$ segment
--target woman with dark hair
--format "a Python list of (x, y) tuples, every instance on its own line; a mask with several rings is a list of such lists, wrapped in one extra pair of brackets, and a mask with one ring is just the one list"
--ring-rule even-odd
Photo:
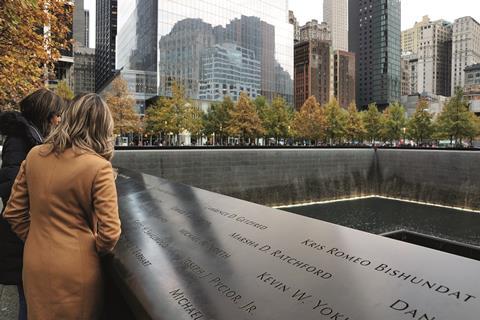
[(92, 320), (99, 319), (102, 313), (103, 297), (103, 283), (99, 257), (112, 251), (120, 236), (121, 231), (114, 174), (110, 161), (113, 155), (114, 127), (112, 116), (106, 103), (96, 94), (88, 94), (75, 98), (63, 114), (62, 122), (55, 128), (42, 145), (33, 148), (22, 165), (13, 187), (11, 196), (4, 212), (4, 217), (11, 225), (13, 230), (25, 243), (23, 274), (23, 281), (30, 319)]
[[(0, 171), (0, 195), (2, 199), (3, 211), (10, 196), (12, 187), (22, 162), (33, 147), (43, 143), (44, 138), (48, 135), (51, 128), (59, 123), (61, 113), (65, 105), (65, 101), (54, 93), (46, 89), (39, 89), (25, 98), (20, 103), (20, 112), (6, 112), (0, 114), (0, 133), (6, 137), (2, 152), (2, 161)], [(26, 319), (26, 306), (23, 293), (22, 278), (23, 243), (11, 230), (10, 226), (0, 214), (0, 283), (6, 285), (18, 285), (20, 309), (19, 319)]]

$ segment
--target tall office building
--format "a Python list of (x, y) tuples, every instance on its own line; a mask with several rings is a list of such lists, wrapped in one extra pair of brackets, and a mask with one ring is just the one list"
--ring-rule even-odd
[[(411, 53), (404, 53), (401, 58), (402, 68), (402, 89), (401, 96), (407, 95), (411, 95), (419, 93), (418, 90), (418, 58), (417, 54)], [(408, 88), (405, 86), (408, 85)]]
[(480, 63), (480, 25), (476, 20), (471, 17), (462, 17), (454, 21), (453, 28), (452, 43), (453, 41), (452, 50), (452, 76), (451, 91), (453, 95), (456, 87), (464, 87), (465, 81), (465, 68), (475, 64)]
[(96, 48), (95, 69), (95, 91), (99, 92), (112, 77), (115, 73), (115, 40), (117, 33), (117, 0), (96, 0)]
[(95, 48), (88, 48), (80, 46), (75, 46), (74, 55), (74, 91), (73, 89), (75, 95), (86, 93), (90, 93), (95, 92)]
[[(269, 0), (234, 2), (222, 3), (221, 9), (218, 1), (209, 0), (184, 3), (171, 0), (148, 0), (135, 2), (119, 9), (119, 31), (117, 39), (118, 60), (117, 67), (127, 80), (140, 108), (148, 98), (157, 95), (169, 97), (173, 83), (181, 84), (190, 98), (196, 99), (207, 96), (218, 97), (214, 100), (223, 99), (223, 93), (236, 95), (243, 88), (248, 93), (248, 88), (257, 95), (257, 82), (247, 77), (240, 79), (238, 72), (244, 72), (246, 68), (255, 69), (260, 66), (260, 88), (259, 93), (270, 100), (279, 94), (293, 104), (293, 73), (293, 33), (288, 21), (287, 0)], [(231, 69), (239, 54), (243, 57), (238, 68)], [(211, 60), (224, 65), (210, 65)], [(213, 75), (209, 72), (220, 72), (221, 75)], [(287, 82), (286, 74), (290, 77), (290, 86)], [(207, 82), (214, 87), (208, 88)], [(256, 70), (251, 76), (256, 77)]]
[(400, 100), (401, 72), (400, 68), (401, 48), (401, 41), (400, 20), (401, 12), (399, 0), (349, 0), (349, 51), (356, 53), (357, 101), (357, 106), (365, 108), (369, 103), (376, 103), (381, 108), (386, 107), (389, 103)]
[(73, 34), (73, 39), (77, 45), (86, 46), (85, 31), (85, 19), (84, 0), (74, 0), (73, 22), (73, 26), (72, 30)]
[(325, 22), (319, 23), (315, 19), (308, 22), (303, 26), (300, 27), (299, 36), (299, 41), (307, 41), (315, 39), (317, 40), (332, 41), (332, 35), (330, 26)]
[(401, 35), (401, 39), (402, 53), (412, 53), (416, 54), (418, 51), (420, 43), (422, 27), (427, 26), (431, 23), (429, 15), (423, 16), (421, 21), (415, 23), (413, 27), (406, 30), (402, 31)]
[(89, 34), (90, 30), (90, 14), (89, 10), (85, 10), (84, 12), (85, 18), (85, 47), (90, 47), (90, 38)]
[(346, 108), (352, 103), (356, 101), (356, 97), (355, 88), (356, 84), (355, 65), (355, 54), (353, 53), (340, 50), (336, 50), (334, 53), (334, 74), (333, 79), (334, 95), (341, 107)]
[(320, 24), (315, 19), (300, 27), (300, 41), (294, 45), (294, 104), (296, 109), (299, 110), (307, 99), (311, 96), (315, 96), (318, 102), (322, 104), (328, 103), (333, 93), (332, 65), (333, 53), (331, 45), (331, 36), (329, 27), (326, 23)]
[(452, 26), (449, 22), (442, 20), (428, 22), (420, 27), (418, 46), (416, 51), (418, 59), (417, 74), (417, 88), (416, 92), (420, 93), (424, 93), (442, 96), (450, 96), (451, 82), (451, 64), (452, 58), (451, 54), (452, 42)]
[(331, 97), (331, 88), (332, 84), (331, 79), (331, 41), (312, 39), (307, 41), (302, 41), (296, 44), (294, 48), (294, 77), (295, 107), (298, 111), (310, 96), (315, 96), (318, 102), (323, 105), (329, 102)]
[(406, 55), (402, 55), (401, 60), (401, 96), (407, 96), (411, 94), (411, 73), (409, 61)]
[(330, 26), (332, 37), (332, 46), (334, 50), (348, 51), (348, 0), (324, 0), (323, 9), (323, 20)]

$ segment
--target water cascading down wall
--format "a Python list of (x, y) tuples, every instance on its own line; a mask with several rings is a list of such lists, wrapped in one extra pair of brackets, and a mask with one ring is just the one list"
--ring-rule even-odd
[(213, 150), (133, 150), (117, 151), (113, 163), (117, 166), (161, 177), (178, 182), (268, 206), (278, 206), (375, 195), (471, 209), (480, 209), (480, 152), (470, 151), (461, 151), (370, 149), (217, 149)]

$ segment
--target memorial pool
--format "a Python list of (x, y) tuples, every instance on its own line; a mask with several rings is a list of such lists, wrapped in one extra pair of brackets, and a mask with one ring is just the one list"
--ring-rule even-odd
[(475, 212), (409, 202), (377, 197), (369, 197), (361, 199), (329, 202), (310, 205), (279, 208), (282, 210), (367, 232), (375, 234), (381, 234), (401, 230), (406, 230), (440, 238), (473, 245), (480, 246), (480, 212)]

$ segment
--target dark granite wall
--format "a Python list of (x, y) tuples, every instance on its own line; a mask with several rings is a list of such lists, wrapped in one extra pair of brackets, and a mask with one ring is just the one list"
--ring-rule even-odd
[(241, 150), (186, 150), (152, 151), (117, 151), (114, 160), (114, 165), (160, 177), (253, 202), (268, 205), (277, 205), (315, 201), (372, 194), (370, 181), (374, 178), (373, 171), (373, 151), (368, 149), (349, 150), (329, 149), (324, 150), (318, 149), (307, 150), (291, 149), (270, 149), (266, 150), (245, 149)]
[(373, 149), (244, 149), (240, 150), (186, 150), (116, 151), (113, 165), (162, 177), (174, 181), (266, 205), (284, 205), (369, 195), (379, 195), (474, 209), (480, 209), (480, 169), (480, 152), (378, 149), (376, 153)]
[(377, 150), (377, 194), (391, 197), (472, 209), (480, 209), (480, 152), (470, 151), (446, 151), (424, 150)]

